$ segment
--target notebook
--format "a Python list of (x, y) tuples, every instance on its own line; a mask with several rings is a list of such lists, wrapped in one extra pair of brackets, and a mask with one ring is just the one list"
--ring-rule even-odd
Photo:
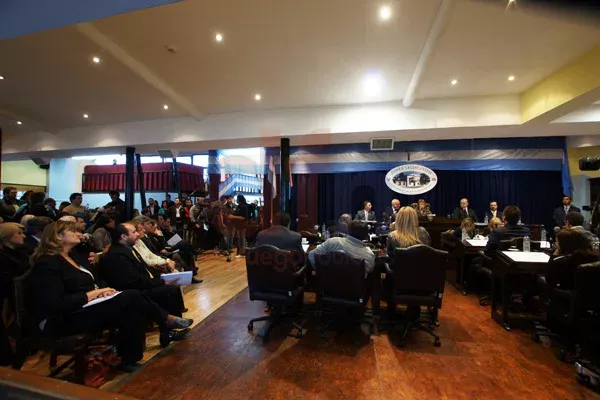
[(94, 299), (83, 305), (83, 308), (85, 308), (93, 305), (98, 304), (111, 299), (121, 293), (122, 292), (116, 292), (115, 294), (109, 297), (105, 297), (99, 298)]
[(161, 274), (161, 279), (167, 283), (172, 283), (177, 286), (185, 286), (191, 284), (192, 276), (192, 271), (186, 271), (182, 272), (177, 272), (166, 274)]

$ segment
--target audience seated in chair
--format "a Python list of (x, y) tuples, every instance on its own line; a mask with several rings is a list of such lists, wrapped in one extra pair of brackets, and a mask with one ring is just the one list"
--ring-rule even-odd
[(504, 226), (490, 233), (485, 250), (486, 254), (491, 255), (493, 251), (497, 250), (501, 241), (518, 237), (523, 237), (529, 235), (529, 230), (526, 226), (517, 225), (521, 217), (521, 212), (518, 206), (507, 206), (503, 211), (502, 219)]
[(453, 236), (457, 239), (461, 241), (462, 241), (462, 233), (463, 229), (465, 230), (467, 234), (469, 239), (473, 239), (474, 238), (476, 233), (475, 228), (474, 220), (468, 217), (462, 220), (461, 225), (461, 226), (453, 230)]
[(285, 214), (277, 213), (274, 218), (272, 226), (259, 232), (256, 239), (256, 247), (265, 244), (274, 246), (282, 250), (288, 250), (296, 253), (299, 260), (303, 260), (305, 256), (305, 253), (302, 247), (302, 238), (300, 234), (289, 229), (291, 220), (289, 214)]
[[(119, 331), (118, 350), (125, 366), (131, 366), (143, 357), (145, 321), (150, 318), (161, 327), (161, 344), (165, 345), (172, 340), (180, 339), (184, 330), (174, 334), (169, 330), (179, 328), (187, 328), (191, 323), (168, 313), (137, 290), (126, 290), (117, 295), (117, 291), (112, 288), (98, 288), (92, 275), (83, 264), (77, 263), (70, 253), (81, 240), (80, 228), (75, 222), (59, 221), (46, 227), (40, 245), (32, 257), (33, 266), (30, 275), (32, 299), (35, 318), (43, 335), (57, 337), (85, 333), (93, 333), (108, 327), (116, 327)], [(93, 300), (113, 296), (108, 300), (84, 308), (82, 307)]]
[(340, 250), (345, 252), (355, 258), (365, 260), (365, 277), (374, 270), (375, 262), (375, 255), (371, 249), (362, 242), (360, 238), (368, 235), (368, 228), (363, 222), (354, 220), (349, 225), (349, 234), (344, 237), (333, 237), (327, 240), (308, 254), (308, 257), (313, 268), (315, 267), (315, 256), (319, 254), (324, 254)]
[(570, 290), (574, 289), (575, 270), (580, 265), (595, 262), (600, 260), (600, 255), (592, 250), (591, 244), (587, 238), (578, 230), (571, 228), (566, 228), (559, 231), (556, 235), (556, 250), (554, 253), (555, 258), (548, 264), (548, 272), (546, 280), (550, 289), (555, 288), (559, 288), (565, 290)]
[[(139, 291), (153, 301), (157, 303), (172, 315), (180, 317), (184, 308), (183, 299), (180, 288), (176, 286), (166, 285), (159, 273), (149, 268), (140, 254), (136, 249), (135, 245), (138, 240), (138, 233), (133, 225), (129, 223), (122, 223), (113, 231), (112, 244), (109, 250), (100, 260), (100, 275), (107, 284), (118, 290), (134, 289)], [(189, 322), (186, 327), (191, 325), (191, 320), (182, 320)]]
[(583, 227), (584, 222), (584, 218), (581, 213), (577, 212), (569, 212), (565, 217), (565, 227), (579, 232), (585, 236), (589, 241), (592, 241), (594, 237), (593, 233)]
[(26, 228), (27, 237), (25, 243), (25, 247), (27, 252), (31, 255), (34, 251), (38, 245), (41, 239), (45, 227), (52, 223), (54, 221), (48, 217), (35, 217), (30, 219), (27, 223)]
[(483, 232), (483, 236), (489, 237), (490, 234), (499, 228), (503, 227), (503, 224), (501, 219), (497, 217), (496, 217), (489, 219), (488, 226), (484, 228)]
[(352, 221), (352, 219), (350, 215), (345, 213), (345, 214), (340, 215), (340, 216), (336, 224), (333, 228), (331, 234), (337, 236), (343, 236), (348, 234), (348, 228), (350, 224)]
[(9, 222), (0, 224), (0, 285), (1, 315), (0, 326), (1, 330), (0, 335), (0, 365), (10, 365), (12, 361), (12, 351), (9, 343), (8, 338), (15, 322), (15, 302), (13, 284), (14, 278), (21, 276), (29, 269), (29, 256), (24, 245), (25, 239), (25, 235), (23, 226), (16, 223)]
[(431, 239), (429, 234), (424, 228), (419, 226), (418, 215), (414, 208), (410, 207), (402, 207), (396, 215), (396, 219), (394, 223), (395, 229), (388, 237), (386, 246), (388, 255), (392, 258), (396, 248), (404, 248), (419, 244), (431, 245)]

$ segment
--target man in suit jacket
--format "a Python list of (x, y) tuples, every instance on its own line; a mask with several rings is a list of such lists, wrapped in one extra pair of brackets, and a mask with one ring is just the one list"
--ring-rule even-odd
[(458, 219), (471, 218), (475, 222), (477, 222), (477, 217), (475, 211), (469, 207), (469, 202), (467, 198), (462, 198), (460, 201), (460, 206), (455, 209), (452, 216), (453, 218)]
[(400, 210), (400, 201), (397, 199), (393, 199), (390, 206), (387, 207), (384, 212), (384, 221), (387, 223), (394, 222), (398, 211)]
[(372, 205), (370, 201), (365, 201), (363, 204), (363, 210), (359, 210), (355, 216), (355, 220), (364, 222), (369, 221), (374, 221), (376, 220), (375, 213), (372, 209)]
[(281, 214), (279, 213), (274, 216), (273, 224), (270, 228), (260, 231), (257, 236), (256, 241), (256, 246), (265, 245), (271, 245), (283, 250), (288, 250), (294, 253), (294, 260), (298, 260), (298, 265), (304, 265), (305, 253), (302, 247), (302, 238), (300, 234), (289, 229), (291, 220), (289, 214)]
[(518, 225), (518, 222), (521, 217), (521, 212), (518, 206), (507, 206), (504, 210), (502, 219), (504, 223), (504, 226), (491, 232), (488, 238), (488, 242), (485, 249), (486, 254), (491, 255), (493, 251), (497, 250), (502, 240), (507, 240), (519, 237), (529, 236), (529, 230), (526, 226)]
[(102, 278), (109, 286), (119, 290), (135, 289), (140, 291), (162, 307), (171, 314), (180, 317), (184, 308), (181, 290), (176, 286), (167, 286), (161, 278), (152, 274), (140, 255), (135, 251), (133, 247), (138, 239), (138, 234), (135, 226), (128, 223), (118, 225), (111, 233), (112, 239), (112, 245), (106, 254), (100, 259), (100, 274)]
[(490, 220), (494, 218), (497, 218), (502, 219), (502, 212), (498, 210), (498, 205), (496, 201), (491, 201), (489, 204), (489, 210), (485, 212), (485, 216)]
[(575, 212), (580, 213), (581, 211), (579, 208), (571, 205), (571, 197), (567, 195), (564, 195), (562, 201), (563, 205), (555, 209), (553, 214), (553, 218), (557, 227), (563, 227), (565, 224), (565, 219), (566, 215), (570, 212)]
[(159, 206), (153, 198), (149, 198), (148, 201), (148, 208), (150, 212), (150, 216), (151, 218), (155, 218), (159, 215), (158, 214), (160, 208)]

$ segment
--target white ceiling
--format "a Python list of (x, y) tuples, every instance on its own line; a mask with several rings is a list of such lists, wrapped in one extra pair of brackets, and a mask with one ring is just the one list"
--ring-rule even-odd
[[(26, 133), (34, 128), (60, 133), (62, 129), (187, 116), (191, 107), (203, 115), (266, 110), (330, 106), (402, 100), (442, 0), (391, 0), (393, 16), (385, 23), (378, 19), (379, 0), (188, 0), (182, 2), (121, 15), (94, 22), (90, 25), (122, 52), (115, 56), (113, 49), (103, 48), (74, 26), (0, 41), (0, 74), (6, 77), (0, 83), (0, 114), (11, 117), (0, 121), (7, 135)], [(600, 43), (600, 28), (517, 11), (505, 11), (503, 6), (465, 0), (456, 0), (417, 90), (416, 97), (430, 99), (519, 93)], [(362, 85), (367, 72), (379, 72), (386, 83), (380, 95), (371, 97), (365, 94)], [(218, 31), (224, 35), (223, 43), (215, 43), (214, 36)], [(15, 116), (31, 122), (20, 126), (14, 124)], [(103, 60), (99, 65), (90, 61), (96, 54)], [(253, 101), (254, 93), (262, 93), (262, 102)], [(455, 87), (448, 83), (453, 77), (460, 81)], [(176, 104), (177, 99), (189, 104), (188, 108)], [(506, 81), (510, 74), (517, 76), (514, 82)], [(167, 51), (167, 45), (177, 50), (174, 54)], [(81, 118), (83, 113), (89, 113), (90, 119)]]

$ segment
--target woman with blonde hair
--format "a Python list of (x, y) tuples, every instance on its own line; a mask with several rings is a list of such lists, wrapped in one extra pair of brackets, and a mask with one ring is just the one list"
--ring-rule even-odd
[(473, 239), (475, 235), (475, 224), (472, 218), (464, 218), (461, 223), (461, 226), (453, 230), (453, 236), (459, 240), (462, 240), (462, 230), (464, 229), (468, 235), (469, 239)]
[(490, 233), (503, 226), (503, 224), (500, 218), (496, 217), (495, 217), (491, 219), (490, 218), (488, 225), (484, 230), (484, 236), (488, 236)]
[(418, 244), (430, 245), (431, 241), (429, 234), (423, 227), (419, 227), (418, 215), (415, 209), (411, 207), (402, 207), (397, 214), (395, 224), (394, 222), (395, 230), (388, 236), (387, 245), (388, 254), (392, 257), (396, 248), (406, 248)]
[[(165, 345), (180, 333), (170, 333), (169, 329), (183, 328), (182, 319), (172, 316), (137, 290), (127, 290), (119, 292), (111, 288), (99, 288), (92, 274), (87, 270), (84, 259), (79, 263), (71, 256), (73, 248), (79, 244), (82, 236), (79, 225), (75, 222), (67, 221), (58, 221), (48, 225), (45, 229), (39, 245), (31, 258), (33, 265), (30, 278), (34, 308), (34, 316), (43, 334), (61, 336), (98, 332), (107, 327), (116, 327), (119, 331), (118, 351), (126, 369), (133, 368), (143, 355), (146, 320), (152, 320), (158, 324), (161, 329), (160, 342)], [(101, 302), (89, 303), (98, 299), (105, 299)]]

